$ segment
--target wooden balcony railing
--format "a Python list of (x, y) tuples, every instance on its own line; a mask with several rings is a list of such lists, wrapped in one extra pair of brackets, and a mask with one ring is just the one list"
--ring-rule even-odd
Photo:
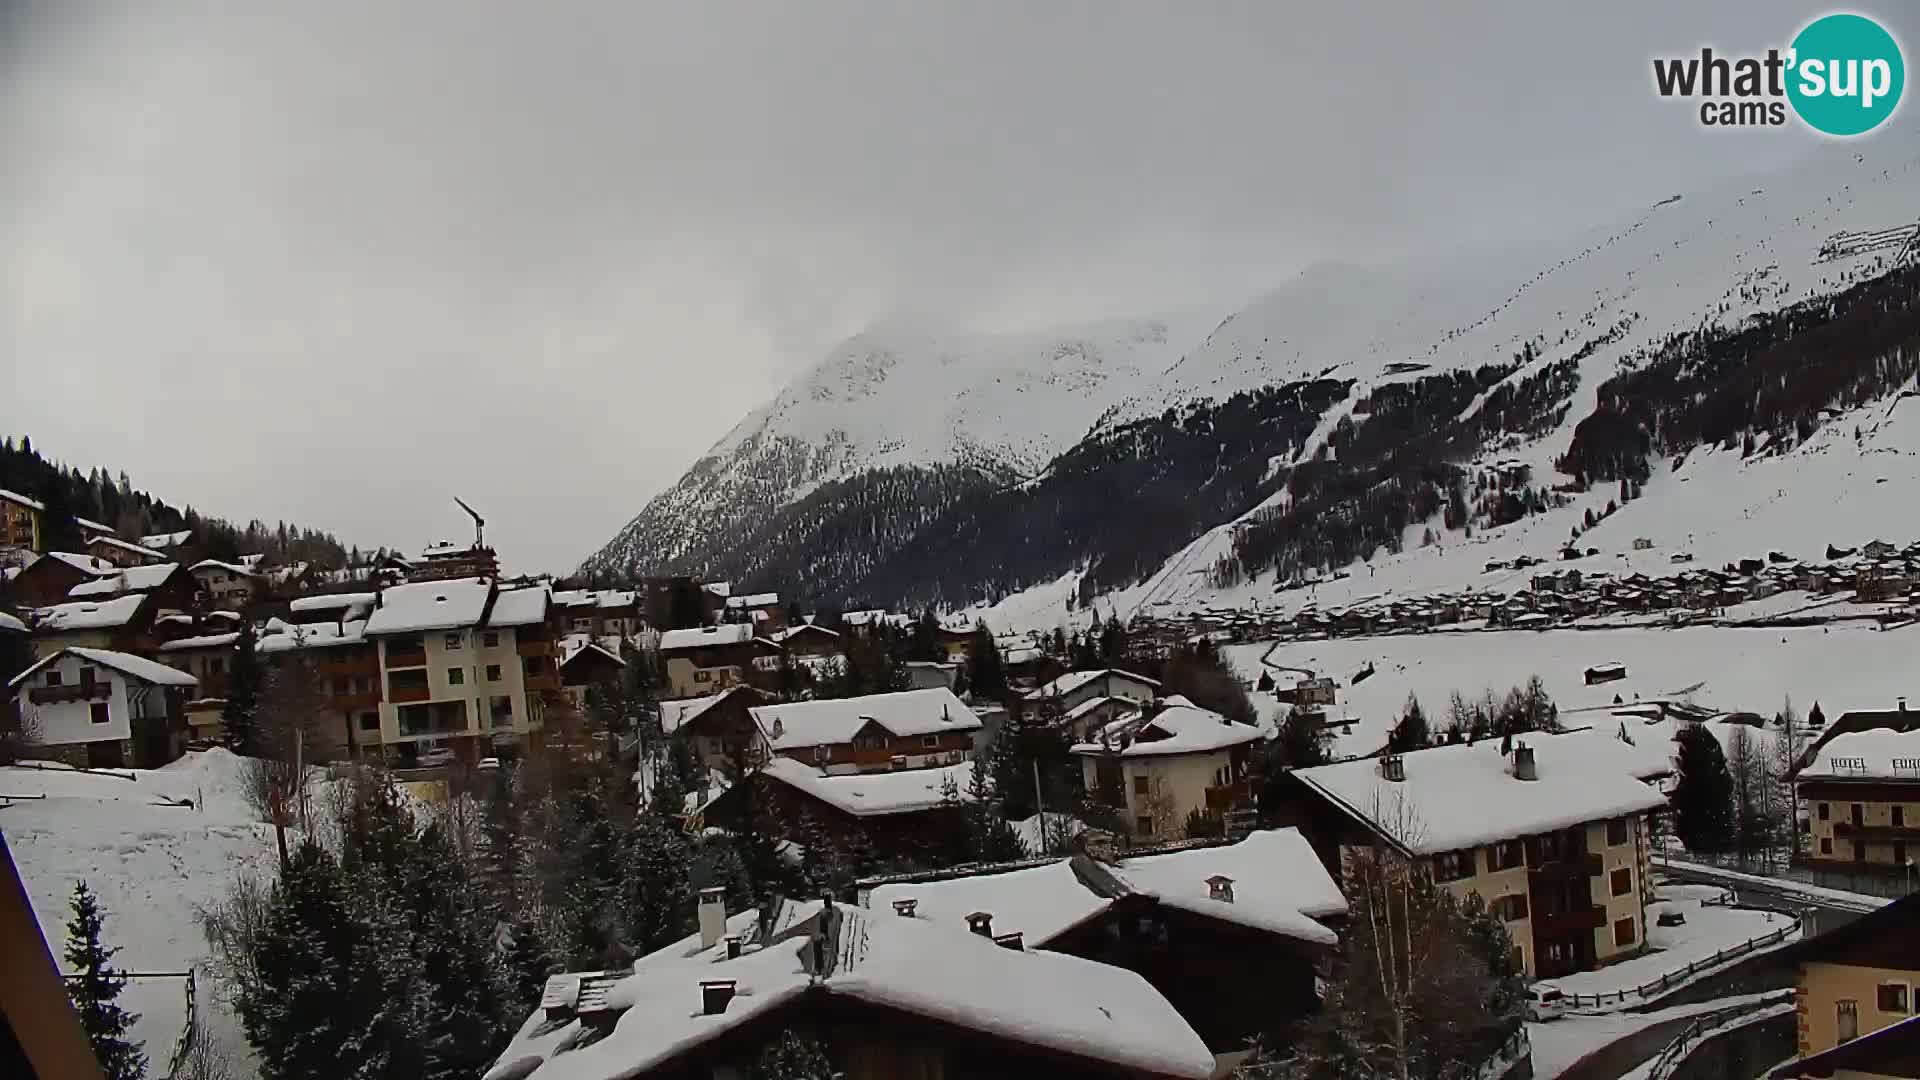
[(108, 700), (111, 695), (111, 684), (107, 682), (89, 683), (34, 687), (29, 689), (28, 696), (30, 701), (36, 704), (54, 704), (87, 700)]
[(424, 648), (418, 649), (397, 649), (389, 648), (384, 656), (387, 668), (422, 667), (426, 665), (426, 654)]
[(425, 686), (394, 686), (390, 692), (390, 700), (395, 703), (410, 703), (427, 701), (430, 697), (430, 689)]

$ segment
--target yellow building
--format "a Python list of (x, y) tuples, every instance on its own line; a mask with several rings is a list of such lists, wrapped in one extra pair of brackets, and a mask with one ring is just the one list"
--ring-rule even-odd
[(1773, 1071), (1772, 1078), (1832, 1077), (1841, 1080), (1885, 1080), (1920, 1077), (1920, 1022), (1915, 1019), (1914, 991), (1920, 980), (1920, 894), (1912, 895), (1794, 947), (1799, 973), (1796, 991), (1799, 1059)]
[(1813, 864), (1852, 870), (1877, 870), (1892, 875), (1909, 875), (1920, 852), (1920, 730), (1902, 731), (1882, 729), (1839, 734), (1820, 746), (1811, 762), (1796, 775), (1797, 790), (1809, 814), (1810, 834), (1806, 859)]
[(1194, 812), (1217, 819), (1249, 800), (1245, 781), (1252, 745), (1264, 737), (1262, 730), (1198, 707), (1180, 695), (1163, 699), (1157, 711), (1151, 709), (1111, 722), (1071, 750), (1081, 765), (1085, 789), (1117, 812), (1124, 832), (1135, 842), (1163, 842), (1187, 838), (1187, 821)]
[(1493, 739), (1293, 771), (1295, 815), (1325, 856), (1346, 860), (1359, 850), (1384, 850), (1416, 862), (1439, 884), (1461, 897), (1476, 893), (1507, 922), (1520, 966), (1530, 977), (1548, 978), (1593, 968), (1641, 951), (1645, 943), (1648, 857), (1646, 817), (1666, 807), (1666, 799), (1638, 775), (1656, 768), (1651, 756), (1598, 731), (1553, 735), (1535, 732), (1515, 741), (1508, 753)]

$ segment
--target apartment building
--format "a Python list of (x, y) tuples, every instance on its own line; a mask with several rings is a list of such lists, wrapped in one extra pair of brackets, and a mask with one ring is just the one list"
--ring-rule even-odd
[(1806, 861), (1814, 865), (1853, 870), (1876, 870), (1892, 875), (1910, 875), (1910, 864), (1920, 857), (1920, 731), (1885, 728), (1840, 734), (1821, 744), (1811, 761), (1795, 775), (1796, 787), (1809, 815), (1811, 834)]
[(17, 548), (32, 552), (44, 552), (42, 533), (44, 506), (39, 501), (9, 490), (0, 489), (0, 549)]
[(1085, 789), (1116, 811), (1126, 834), (1138, 844), (1185, 838), (1189, 816), (1197, 813), (1217, 820), (1251, 802), (1245, 780), (1253, 746), (1265, 737), (1262, 730), (1197, 706), (1177, 694), (1098, 728), (1088, 741), (1074, 745), (1071, 752), (1080, 764)]
[(33, 614), (33, 648), (37, 656), (45, 657), (70, 646), (106, 649), (137, 654), (150, 653), (153, 642), (152, 629), (157, 611), (155, 598), (142, 592), (103, 600), (75, 600), (36, 609)]
[(560, 692), (556, 638), (549, 625), (550, 593), (544, 586), (508, 588), (486, 578), (416, 581), (382, 590), (362, 633), (376, 645), (382, 682), (377, 732), (356, 727), (356, 740), (382, 745), (384, 755), (400, 764), (414, 764), (431, 750), (448, 749), (467, 760), (487, 756), (499, 749), (536, 741), (544, 726), (544, 694)]
[(753, 623), (730, 623), (719, 625), (673, 630), (661, 634), (658, 651), (666, 679), (673, 697), (692, 697), (712, 693), (749, 682), (759, 657), (778, 657), (781, 647), (767, 639), (757, 636)]
[(1920, 1077), (1920, 1025), (1913, 993), (1920, 984), (1920, 894), (1907, 896), (1858, 919), (1790, 947), (1790, 955), (1798, 964), (1795, 1002), (1798, 1058), (1770, 1072), (1771, 1080), (1796, 1080), (1815, 1077), (1842, 1080), (1885, 1080)]
[(367, 637), (365, 620), (296, 624), (271, 618), (257, 635), (255, 649), (264, 667), (271, 671), (286, 671), (295, 665), (300, 666), (319, 700), (319, 715), (309, 717), (305, 733), (305, 755), (313, 761), (345, 760), (383, 753), (380, 707), (384, 696), (377, 645)]
[(609, 637), (631, 638), (639, 634), (644, 625), (639, 592), (632, 590), (558, 590), (553, 593), (553, 604), (559, 613), (560, 624), (566, 633), (586, 635), (594, 638)]
[(1495, 739), (1291, 771), (1288, 775), (1289, 809), (1335, 875), (1357, 851), (1368, 850), (1411, 861), (1456, 895), (1477, 894), (1503, 917), (1515, 943), (1519, 965), (1531, 978), (1549, 978), (1589, 969), (1638, 952), (1645, 943), (1648, 859), (1647, 816), (1667, 806), (1662, 794), (1635, 776), (1638, 754), (1607, 752), (1605, 739), (1529, 734), (1504, 747)]
[(208, 559), (192, 565), (189, 570), (210, 606), (243, 612), (262, 592), (263, 583), (253, 569), (247, 565)]

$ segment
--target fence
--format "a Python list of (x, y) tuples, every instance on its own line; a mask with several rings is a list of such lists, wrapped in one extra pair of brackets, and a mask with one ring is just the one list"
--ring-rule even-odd
[(1689, 1023), (1677, 1036), (1664, 1047), (1647, 1073), (1645, 1080), (1666, 1080), (1699, 1044), (1703, 1036), (1726, 1023), (1730, 1019), (1745, 1014), (1766, 1012), (1776, 1006), (1792, 1000), (1794, 992), (1790, 990), (1760, 1001), (1751, 1001), (1702, 1014)]
[[(178, 1075), (181, 1067), (191, 1049), (196, 1030), (197, 988), (197, 974), (192, 968), (182, 971), (146, 972), (126, 972), (122, 973), (128, 980), (161, 978), (184, 979), (185, 1018), (180, 1033), (176, 1037), (167, 1058), (166, 1070), (161, 1080), (169, 1080)], [(65, 975), (64, 980), (71, 982), (81, 977), (77, 975)]]
[(1685, 983), (1696, 975), (1756, 951), (1779, 943), (1800, 930), (1802, 921), (1800, 915), (1794, 915), (1789, 925), (1718, 951), (1709, 957), (1689, 963), (1682, 968), (1665, 973), (1658, 978), (1638, 986), (1608, 993), (1587, 995), (1567, 994), (1566, 998), (1572, 1008), (1599, 1008), (1611, 1004), (1624, 1004), (1631, 1000), (1644, 1001), (1656, 998)]
[(1687, 852), (1684, 856), (1676, 855), (1674, 860), (1775, 879), (1783, 883), (1796, 883), (1893, 899), (1901, 898), (1920, 885), (1920, 874), (1896, 870), (1852, 872), (1789, 864), (1785, 859), (1774, 860), (1771, 865), (1764, 857), (1696, 852)]

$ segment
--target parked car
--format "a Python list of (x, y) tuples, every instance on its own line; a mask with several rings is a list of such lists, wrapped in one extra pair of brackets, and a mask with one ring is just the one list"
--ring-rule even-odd
[(455, 754), (450, 748), (439, 747), (430, 749), (421, 754), (419, 759), (420, 767), (436, 767), (450, 765), (455, 761)]
[(484, 771), (498, 770), (501, 764), (499, 757), (489, 756), (480, 759), (477, 765), (478, 769)]
[(1562, 991), (1551, 983), (1539, 982), (1529, 986), (1527, 994), (1527, 1014), (1529, 1019), (1537, 1022), (1555, 1019), (1564, 1015), (1570, 1009), (1570, 1004)]

